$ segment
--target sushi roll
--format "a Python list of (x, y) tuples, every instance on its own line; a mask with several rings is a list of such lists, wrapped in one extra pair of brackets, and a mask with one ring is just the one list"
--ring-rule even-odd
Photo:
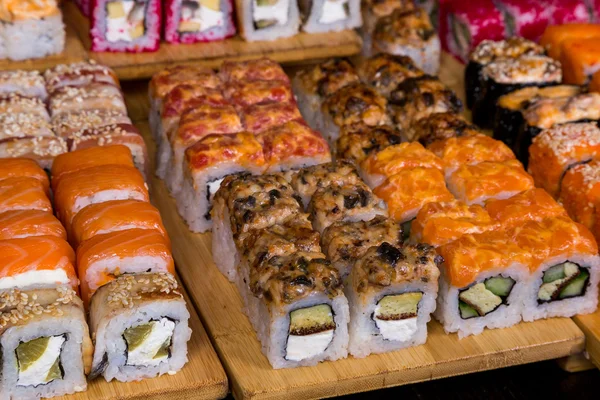
[(356, 83), (344, 87), (329, 96), (322, 104), (322, 121), (319, 125), (322, 133), (329, 143), (335, 143), (339, 136), (341, 127), (345, 125), (357, 123), (361, 122), (370, 126), (377, 126), (389, 124), (390, 120), (387, 111), (387, 100), (373, 89), (366, 85), (361, 83)]
[(486, 200), (491, 199), (506, 199), (534, 187), (534, 180), (523, 168), (522, 164), (516, 160), (509, 160), (504, 162), (485, 161), (474, 165), (465, 165), (461, 166), (447, 178), (447, 182), (449, 190), (458, 199), (469, 205), (474, 204), (478, 204), (483, 205)]
[(289, 78), (280, 64), (268, 58), (256, 58), (245, 61), (225, 61), (221, 66), (219, 72), (219, 76), (223, 82), (262, 80), (275, 80), (289, 83)]
[(528, 86), (535, 86), (542, 87), (560, 84), (562, 79), (562, 72), (560, 63), (546, 56), (527, 55), (516, 58), (500, 58), (486, 65), (481, 71), (481, 79), (483, 83), (483, 89), (478, 99), (474, 103), (472, 108), (474, 124), (484, 127), (491, 127), (497, 108), (496, 104), (499, 98), (503, 95)]
[(293, 36), (297, 34), (300, 26), (300, 15), (297, 0), (235, 0), (238, 30), (244, 40), (249, 41), (270, 41), (282, 38)]
[(18, 61), (41, 58), (62, 53), (65, 47), (65, 27), (61, 13), (56, 0), (21, 0), (17, 1), (4, 3), (0, 11), (0, 57), (14, 61)]
[(550, 26), (577, 23), (587, 23), (593, 21), (593, 15), (592, 13), (593, 9), (588, 9), (588, 7), (585, 0), (547, 0), (546, 5), (550, 13)]
[(0, 241), (11, 239), (15, 239), (39, 236), (51, 236), (66, 240), (67, 236), (66, 232), (59, 220), (54, 217), (51, 213), (39, 210), (15, 210), (5, 212), (0, 214)]
[(402, 229), (395, 221), (383, 216), (378, 216), (368, 221), (355, 221), (351, 222), (343, 221), (339, 221), (334, 223), (324, 230), (321, 239), (323, 252), (331, 262), (332, 266), (336, 269), (344, 280), (351, 272), (355, 262), (360, 258), (371, 248), (387, 243), (393, 246), (401, 246), (403, 243), (403, 234)]
[(388, 125), (374, 126), (374, 127), (359, 123), (345, 126), (341, 128), (339, 137), (336, 143), (335, 150), (335, 158), (338, 160), (346, 160), (358, 166), (371, 154), (377, 152), (390, 146), (399, 144), (403, 141), (400, 132), (393, 127)]
[(92, 298), (90, 306), (90, 326), (95, 338), (95, 348), (90, 379), (102, 376), (108, 381), (116, 380), (122, 382), (137, 381), (162, 375), (176, 373), (187, 363), (188, 343), (191, 336), (189, 325), (190, 316), (180, 289), (174, 277), (165, 273), (144, 273), (132, 275), (122, 275), (98, 289)]
[(600, 45), (598, 45), (598, 38), (592, 38), (584, 39), (579, 38), (575, 39), (569, 39), (562, 42), (561, 63), (563, 68), (564, 82), (569, 84), (580, 85), (584, 85), (588, 83), (594, 73), (600, 70)]
[(86, 110), (59, 114), (53, 117), (51, 122), (54, 133), (63, 138), (68, 138), (74, 136), (79, 132), (90, 129), (102, 128), (109, 125), (122, 124), (132, 125), (133, 124), (127, 115), (120, 111), (112, 110), (90, 109), (92, 110)]
[(393, 90), (401, 83), (408, 78), (416, 78), (425, 74), (421, 69), (416, 66), (414, 61), (410, 57), (403, 55), (396, 55), (385, 53), (380, 53), (365, 60), (359, 70), (359, 75), (362, 81), (372, 86), (378, 92), (388, 99)]
[(39, 180), (43, 185), (48, 195), (49, 193), (49, 181), (47, 173), (34, 161), (26, 158), (5, 158), (0, 160), (0, 181), (5, 179), (21, 177), (26, 178), (33, 178)]
[(253, 80), (251, 81), (236, 81), (225, 84), (223, 91), (226, 99), (240, 108), (243, 109), (252, 105), (262, 103), (270, 103), (274, 102), (281, 103), (291, 102), (293, 99), (293, 93), (287, 81), (271, 80)]
[(211, 205), (215, 194), (226, 176), (241, 172), (248, 172), (261, 175), (265, 168), (265, 160), (262, 146), (254, 136), (246, 131), (231, 135), (209, 135), (185, 151), (184, 178), (182, 187), (176, 196), (178, 211), (193, 232), (204, 232), (212, 228)]
[(422, 243), (426, 243), (436, 248), (454, 241), (467, 234), (477, 234), (496, 229), (499, 224), (493, 220), (485, 209), (479, 205), (469, 205), (457, 200), (446, 202), (434, 202), (426, 204), (418, 213), (411, 225), (410, 234), (410, 242), (415, 244)]
[(600, 262), (597, 245), (592, 234), (583, 226), (564, 217), (546, 219), (540, 222), (532, 221), (511, 232), (511, 238), (518, 246), (532, 254), (529, 282), (523, 295), (523, 320), (528, 321), (553, 317), (569, 317), (579, 314), (586, 314), (596, 311), (598, 300), (598, 287)]
[(0, 180), (0, 213), (18, 210), (37, 210), (49, 213), (52, 213), (52, 205), (48, 197), (47, 186), (37, 179), (28, 177), (14, 177)]
[(559, 200), (573, 220), (592, 230), (595, 225), (596, 211), (596, 207), (599, 203), (600, 181), (598, 174), (600, 162), (594, 159), (590, 162), (573, 166), (565, 172), (561, 185), (560, 190)]
[(259, 103), (250, 106), (245, 109), (242, 114), (243, 124), (247, 131), (257, 134), (269, 129), (285, 124), (291, 121), (300, 121), (302, 117), (297, 105), (293, 103), (269, 103), (263, 104)]
[(532, 41), (518, 37), (512, 37), (505, 40), (493, 41), (495, 40), (484, 40), (470, 53), (465, 72), (465, 81), (466, 103), (467, 107), (472, 109), (474, 104), (482, 98), (485, 82), (482, 72), (484, 67), (498, 59), (503, 58), (518, 58), (527, 55), (544, 55), (544, 47)]
[(441, 259), (432, 247), (423, 244), (398, 247), (385, 242), (367, 250), (365, 254), (357, 259), (352, 269), (345, 291), (349, 302), (351, 323), (349, 327), (349, 353), (358, 358), (362, 358), (374, 353), (381, 353), (424, 344), (427, 338), (427, 325), (436, 306), (436, 298), (438, 290), (438, 278), (440, 274), (437, 263), (441, 263)]
[(562, 180), (566, 171), (574, 165), (587, 162), (598, 156), (600, 152), (600, 129), (593, 123), (577, 123), (558, 126), (545, 130), (534, 138), (530, 150), (530, 161), (528, 167), (528, 171), (534, 179), (536, 186), (544, 189), (555, 198), (559, 195)]
[(314, 229), (320, 233), (336, 221), (368, 221), (379, 215), (387, 216), (387, 208), (384, 202), (371, 192), (368, 186), (361, 182), (353, 184), (337, 185), (333, 185), (317, 189), (312, 196), (308, 208), (310, 214)]
[(0, 71), (0, 95), (3, 97), (7, 97), (11, 95), (16, 95), (29, 98), (37, 98), (43, 101), (47, 99), (48, 95), (45, 82), (43, 76), (37, 71), (32, 71), (15, 70), (11, 71)]
[(470, 136), (456, 137), (438, 141), (432, 144), (427, 149), (438, 157), (444, 165), (444, 172), (447, 177), (463, 165), (474, 165), (484, 161), (493, 162), (503, 162), (516, 159), (511, 149), (502, 142), (491, 138), (483, 134), (475, 134)]
[(121, 113), (127, 116), (127, 110), (121, 90), (117, 87), (113, 85), (100, 83), (95, 83), (82, 87), (64, 87), (55, 91), (49, 100), (49, 106), (50, 113), (53, 118), (59, 114), (77, 112), (84, 110), (101, 110), (122, 112)]
[(106, 66), (98, 64), (92, 60), (91, 61), (68, 64), (60, 64), (55, 67), (44, 72), (44, 77), (47, 89), (50, 94), (63, 87), (81, 87), (89, 85), (93, 83), (99, 83), (113, 85), (120, 88), (119, 79), (113, 70)]
[(562, 59), (562, 45), (565, 40), (574, 39), (585, 39), (597, 37), (600, 37), (600, 25), (589, 23), (569, 23), (571, 24), (557, 25), (554, 24), (547, 27), (540, 40), (540, 45), (546, 48), (548, 55), (557, 60)]
[(399, 9), (406, 11), (410, 11), (416, 9), (413, 0), (367, 0), (362, 2), (362, 6), (363, 24), (362, 28), (363, 48), (363, 55), (368, 56), (371, 54), (373, 47), (373, 32), (379, 19), (390, 15), (394, 10)]
[(373, 153), (362, 162), (359, 169), (362, 177), (367, 185), (372, 188), (378, 187), (388, 178), (404, 169), (421, 167), (422, 168), (432, 168), (442, 170), (445, 168), (445, 164), (440, 158), (417, 142), (407, 142), (396, 145), (390, 146), (376, 153)]
[(91, 21), (91, 29), (90, 34), (92, 43), (91, 50), (95, 52), (153, 52), (158, 50), (160, 41), (162, 9), (160, 0), (94, 0), (91, 7), (90, 17)]
[(82, 303), (73, 290), (65, 287), (26, 291), (14, 289), (0, 293), (0, 342), (2, 365), (2, 377), (0, 381), (0, 397), (4, 400), (60, 396), (85, 391), (87, 387), (86, 374), (90, 371), (93, 349)]
[(116, 200), (90, 205), (82, 209), (74, 218), (71, 228), (73, 246), (77, 247), (83, 242), (96, 236), (131, 229), (136, 229), (151, 230), (159, 232), (169, 244), (170, 241), (158, 210), (149, 203), (135, 200)]
[(299, 196), (302, 202), (304, 209), (308, 208), (311, 199), (314, 194), (319, 188), (328, 187), (334, 185), (338, 186), (359, 184), (361, 180), (354, 166), (348, 162), (340, 160), (340, 161), (312, 166), (300, 169), (291, 179), (291, 185), (293, 189)]
[(233, 19), (233, 7), (232, 0), (167, 0), (165, 4), (165, 40), (170, 43), (176, 44), (181, 43), (187, 44), (199, 42), (209, 42), (221, 40), (235, 35), (236, 29)]
[(301, 14), (304, 18), (302, 29), (308, 33), (318, 33), (344, 30), (358, 28), (362, 25), (361, 4), (361, 0), (299, 0), (299, 6)]
[(80, 244), (77, 250), (77, 265), (78, 275), (81, 280), (81, 292), (84, 303), (88, 304), (95, 292), (101, 287), (115, 280), (118, 276), (126, 274), (138, 274), (148, 272), (174, 274), (174, 262), (170, 250), (169, 244), (161, 233), (153, 230), (135, 229), (126, 230), (96, 235)]
[(381, 185), (374, 189), (375, 195), (384, 200), (388, 207), (390, 217), (396, 221), (402, 223), (402, 228), (405, 236), (410, 235), (410, 224), (422, 207), (426, 204), (432, 202), (447, 202), (455, 199), (446, 187), (443, 174), (439, 169), (418, 167), (403, 169), (390, 177)]
[(444, 112), (432, 114), (413, 123), (409, 127), (403, 131), (403, 136), (409, 141), (417, 141), (426, 146), (431, 145), (437, 141), (457, 137), (463, 137), (473, 135), (480, 133), (479, 129), (475, 126), (467, 121), (460, 115), (453, 112)]
[(531, 254), (513, 242), (505, 232), (487, 232), (475, 235), (467, 234), (455, 241), (438, 248), (438, 252), (445, 260), (440, 270), (440, 283), (435, 316), (442, 324), (446, 333), (458, 332), (459, 338), (482, 333), (484, 329), (492, 329), (509, 327), (521, 321), (524, 297), (529, 289)]
[(534, 188), (511, 197), (507, 199), (491, 199), (485, 202), (485, 208), (494, 221), (498, 222), (500, 230), (508, 230), (522, 226), (529, 221), (540, 221), (547, 218), (550, 218), (567, 216), (566, 210), (543, 189), (538, 188)]
[(75, 260), (75, 255), (72, 249), (64, 239), (52, 236), (36, 236), (38, 237), (14, 238), (0, 241), (0, 259), (2, 267), (0, 269), (0, 290), (15, 288), (24, 290), (50, 288), (61, 286), (70, 287), (76, 291), (79, 284), (74, 266)]
[(0, 158), (27, 158), (36, 161), (40, 167), (46, 170), (50, 170), (55, 157), (66, 152), (67, 152), (67, 145), (65, 140), (59, 137), (47, 136), (30, 136), (28, 137), (18, 137), (7, 139), (0, 141)]
[(384, 17), (377, 21), (373, 34), (373, 51), (406, 56), (413, 60), (416, 66), (428, 74), (434, 75), (438, 72), (440, 64), (440, 55), (441, 47), (439, 38), (426, 11), (419, 9), (408, 11), (401, 9), (396, 9), (388, 16)]
[(546, 2), (542, 2), (535, 0), (495, 0), (496, 7), (501, 11), (506, 27), (506, 37), (522, 37), (534, 41), (540, 40), (539, 39), (550, 22), (552, 11)]
[(593, 75), (589, 85), (589, 90), (592, 92), (600, 92), (600, 72), (598, 72)]
[(18, 95), (10, 94), (5, 97), (0, 98), (0, 115), (11, 114), (29, 114), (49, 122), (50, 118), (44, 102), (38, 98), (25, 97)]
[(416, 122), (433, 114), (449, 112), (459, 114), (462, 110), (462, 103), (451, 89), (444, 84), (437, 78), (427, 75), (417, 78), (411, 78), (407, 79), (397, 86), (395, 90), (391, 93), (389, 102), (393, 121), (398, 129), (402, 131), (409, 130), (411, 125)]
[(0, 114), (0, 140), (16, 137), (27, 137), (50, 136), (55, 136), (51, 129), (51, 126), (44, 116), (40, 116), (36, 114), (22, 113), (14, 114), (10, 114)]

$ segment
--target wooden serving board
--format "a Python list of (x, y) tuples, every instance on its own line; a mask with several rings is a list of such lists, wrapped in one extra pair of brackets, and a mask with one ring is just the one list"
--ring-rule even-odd
[[(127, 80), (151, 77), (155, 73), (172, 64), (187, 64), (202, 65), (213, 68), (219, 66), (224, 60), (240, 60), (265, 56), (281, 63), (299, 63), (331, 57), (348, 56), (356, 54), (360, 51), (362, 44), (360, 37), (353, 31), (346, 31), (321, 34), (311, 34), (301, 33), (292, 37), (268, 42), (246, 42), (237, 36), (226, 40), (208, 43), (186, 44), (173, 45), (162, 42), (158, 52), (134, 54), (104, 52), (100, 53), (88, 52), (89, 58), (113, 68), (121, 80)], [(89, 22), (72, 3), (66, 3), (64, 9), (66, 19), (71, 26), (75, 28), (85, 48), (89, 50), (91, 43), (89, 35)]]
[(600, 368), (600, 308), (593, 313), (586, 315), (577, 316), (573, 318), (574, 321), (585, 334), (586, 340), (586, 357), (598, 368)]

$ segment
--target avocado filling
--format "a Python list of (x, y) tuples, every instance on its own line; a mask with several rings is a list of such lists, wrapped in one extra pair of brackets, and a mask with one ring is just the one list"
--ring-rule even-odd
[(63, 372), (60, 363), (60, 357), (63, 345), (67, 339), (64, 335), (56, 336), (42, 337), (26, 342), (21, 342), (16, 349), (16, 354), (18, 365), (18, 386), (35, 386), (47, 384), (57, 379), (63, 379)]
[(382, 298), (377, 304), (373, 317), (376, 325), (384, 339), (398, 341), (407, 341), (417, 332), (417, 325), (418, 305), (424, 295), (420, 292), (410, 292), (396, 295), (389, 295)]
[(254, 24), (256, 29), (263, 29), (274, 26), (282, 26), (287, 24), (290, 6), (289, 4), (290, 0), (253, 0), (253, 16)]
[(487, 279), (483, 282), (478, 283), (460, 292), (459, 297), (459, 311), (462, 318), (467, 319), (477, 317), (484, 316), (496, 310), (501, 305), (506, 303), (507, 299), (510, 294), (515, 283), (515, 281), (511, 278), (499, 275)]
[(313, 357), (322, 353), (325, 351), (333, 339), (334, 333), (336, 327), (332, 310), (330, 306), (326, 304), (323, 304), (295, 310), (290, 313), (290, 324), (285, 359), (292, 361), (299, 361)]
[(544, 273), (541, 286), (538, 292), (538, 303), (542, 303), (574, 297), (583, 296), (588, 285), (589, 281), (589, 270), (574, 263), (567, 262), (550, 267)]
[(175, 327), (175, 322), (167, 318), (160, 319), (126, 329), (123, 334), (127, 347), (127, 365), (142, 366), (155, 366), (166, 360), (170, 357), (170, 350), (172, 338)]

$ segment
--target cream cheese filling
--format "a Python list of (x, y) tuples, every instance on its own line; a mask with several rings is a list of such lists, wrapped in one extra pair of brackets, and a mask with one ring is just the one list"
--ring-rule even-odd
[(334, 333), (334, 329), (307, 335), (289, 335), (286, 350), (286, 359), (292, 361), (300, 361), (314, 357), (324, 352), (327, 348), (333, 339)]
[(146, 366), (155, 366), (168, 359), (168, 354), (161, 357), (155, 357), (162, 346), (167, 340), (172, 338), (175, 326), (174, 322), (167, 318), (163, 318), (159, 321), (152, 321), (150, 324), (152, 325), (152, 329), (146, 338), (143, 343), (127, 353), (127, 365)]
[(287, 24), (288, 20), (288, 16), (290, 7), (290, 0), (278, 0), (275, 4), (271, 5), (258, 5), (258, 0), (252, 0), (253, 12), (253, 21), (257, 22), (263, 20), (276, 20), (278, 25), (283, 25)]
[(17, 287), (22, 289), (34, 286), (41, 286), (62, 285), (69, 284), (69, 279), (65, 270), (58, 268), (54, 270), (37, 270), (25, 272), (17, 275), (7, 277), (0, 279), (0, 290), (3, 290)]
[(50, 336), (46, 349), (42, 355), (31, 365), (24, 371), (19, 370), (17, 385), (20, 386), (35, 386), (48, 383), (46, 379), (52, 366), (55, 364), (60, 355), (63, 344), (65, 341), (65, 336)]
[(320, 17), (318, 22), (322, 24), (327, 24), (336, 22), (344, 20), (348, 18), (348, 14), (346, 9), (348, 0), (328, 0), (323, 3), (321, 18)]

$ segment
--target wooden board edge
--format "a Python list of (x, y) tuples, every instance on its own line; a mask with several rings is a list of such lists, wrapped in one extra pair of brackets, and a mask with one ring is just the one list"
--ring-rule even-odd
[(561, 358), (556, 360), (556, 364), (562, 369), (566, 372), (573, 373), (585, 371), (596, 368), (592, 362), (586, 358), (586, 352), (577, 354)]
[(598, 368), (600, 368), (600, 332), (597, 332), (589, 326), (585, 319), (593, 317), (596, 314), (600, 312), (596, 310), (596, 313), (582, 316), (577, 316), (573, 317), (573, 320), (578, 327), (583, 331), (586, 338), (585, 350), (587, 354), (589, 360)]

